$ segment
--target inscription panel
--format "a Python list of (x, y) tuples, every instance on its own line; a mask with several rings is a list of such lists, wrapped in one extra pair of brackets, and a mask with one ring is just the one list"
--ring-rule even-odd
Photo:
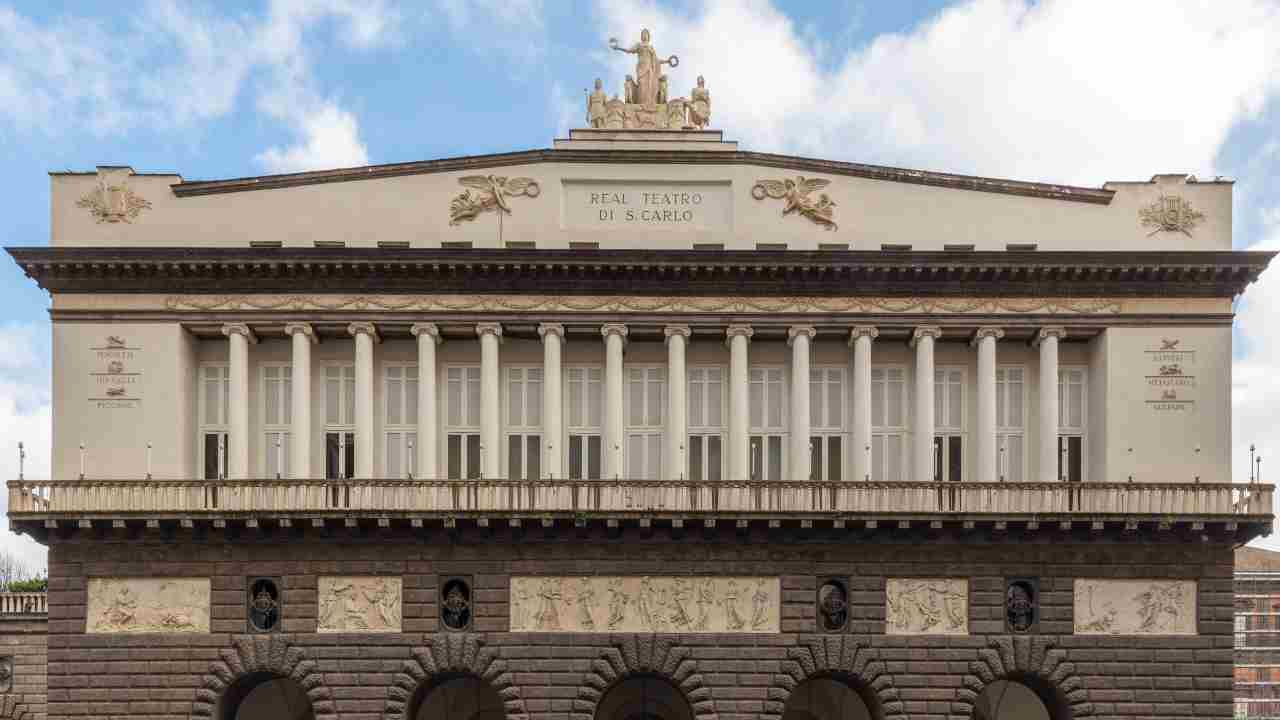
[(968, 635), (968, 581), (964, 579), (937, 579), (891, 578), (886, 580), (886, 634), (897, 635)]
[(1193, 581), (1078, 579), (1074, 582), (1074, 633), (1085, 635), (1197, 635), (1196, 606), (1197, 583)]
[(627, 228), (644, 230), (707, 231), (732, 230), (733, 202), (730, 182), (696, 182), (564, 180), (562, 196), (562, 224), (567, 229)]
[(210, 618), (210, 580), (206, 578), (89, 578), (87, 586), (86, 632), (92, 634), (159, 633), (208, 633)]
[(711, 633), (778, 633), (780, 629), (780, 579), (775, 577), (539, 576), (511, 577), (510, 586), (511, 632), (573, 632), (596, 633), (624, 632)]
[(318, 579), (318, 632), (400, 632), (402, 621), (402, 579), (398, 577), (360, 576), (355, 577), (323, 576)]

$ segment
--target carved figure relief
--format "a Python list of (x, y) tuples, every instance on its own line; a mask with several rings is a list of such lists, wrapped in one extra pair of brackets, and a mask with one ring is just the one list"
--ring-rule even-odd
[(938, 635), (968, 635), (968, 581), (964, 579), (891, 579), (886, 581), (886, 634), (911, 635), (929, 634)]
[(457, 225), (464, 221), (473, 220), (482, 213), (488, 211), (497, 211), (508, 214), (512, 213), (507, 197), (525, 196), (536, 198), (540, 193), (540, 186), (536, 181), (526, 177), (509, 177), (490, 175), (477, 175), (460, 177), (458, 183), (468, 188), (450, 201), (450, 225)]
[(777, 577), (727, 577), (603, 576), (569, 577), (511, 577), (511, 632), (665, 632), (778, 633), (780, 628), (780, 583)]
[(1197, 633), (1196, 603), (1197, 585), (1195, 581), (1076, 579), (1074, 587), (1075, 634), (1116, 635), (1193, 635)]
[(751, 196), (757, 200), (762, 200), (767, 197), (784, 200), (783, 216), (795, 213), (804, 217), (828, 230), (835, 231), (838, 227), (833, 218), (835, 204), (826, 193), (821, 193), (815, 198), (812, 193), (828, 186), (831, 182), (827, 179), (798, 177), (794, 179), (778, 180), (760, 179), (751, 187)]
[(453, 578), (444, 583), (441, 594), (442, 597), (440, 615), (441, 622), (447, 629), (456, 631), (465, 630), (470, 627), (472, 614), (471, 609), (471, 590), (469, 584), (461, 578)]
[(402, 619), (402, 580), (398, 577), (344, 577), (322, 576), (318, 580), (319, 600), (318, 632), (400, 632)]
[(838, 580), (832, 579), (824, 582), (819, 589), (817, 597), (817, 606), (820, 629), (827, 632), (835, 632), (843, 629), (848, 622), (848, 595), (844, 583)]
[(281, 613), (280, 594), (278, 586), (274, 579), (264, 578), (258, 578), (250, 582), (248, 590), (248, 606), (247, 611), (249, 628), (251, 632), (271, 632), (278, 631)]
[(786, 298), (714, 296), (703, 297), (621, 296), (455, 295), (188, 295), (168, 297), (164, 304), (167, 310), (223, 311), (231, 310), (321, 311), (464, 312), (620, 312), (714, 313), (731, 314), (750, 312), (777, 313), (835, 313), (858, 312), (962, 314), (979, 313), (1119, 314), (1125, 310), (1125, 302), (1118, 299), (970, 297), (962, 298), (896, 297), (817, 297), (799, 296)]
[(1192, 238), (1192, 230), (1205, 219), (1204, 214), (1194, 209), (1188, 200), (1178, 196), (1161, 195), (1157, 200), (1139, 210), (1139, 218), (1142, 226), (1153, 228), (1148, 234), (1149, 237), (1161, 232), (1178, 232)]
[(1030, 579), (1009, 580), (1006, 585), (1005, 602), (1006, 626), (1009, 632), (1020, 633), (1031, 632), (1038, 618), (1038, 584)]
[(86, 633), (209, 633), (210, 603), (210, 582), (208, 578), (89, 578), (86, 617)]
[(11, 692), (13, 687), (14, 667), (14, 661), (12, 656), (0, 656), (0, 693), (6, 693)]
[(151, 203), (132, 191), (128, 186), (128, 177), (130, 172), (126, 169), (99, 170), (97, 186), (76, 202), (77, 206), (88, 210), (98, 223), (132, 223), (144, 209), (151, 209)]

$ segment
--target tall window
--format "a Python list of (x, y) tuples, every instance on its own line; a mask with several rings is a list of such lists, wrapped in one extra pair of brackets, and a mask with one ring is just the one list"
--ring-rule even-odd
[(696, 482), (721, 480), (723, 475), (724, 413), (724, 369), (719, 367), (694, 367), (688, 369), (687, 405), (688, 409), (688, 433), (686, 451), (688, 479)]
[(566, 368), (565, 374), (568, 444), (568, 477), (573, 480), (590, 479), (600, 479), (602, 471), (602, 370), (599, 366), (585, 367), (578, 366)]
[(348, 479), (354, 477), (355, 439), (354, 425), (355, 405), (355, 371), (353, 365), (330, 365), (324, 367), (325, 397), (325, 478), (330, 479)]
[(633, 367), (627, 368), (628, 401), (626, 437), (627, 479), (661, 480), (666, 392), (666, 369), (661, 367)]
[(480, 366), (451, 366), (446, 368), (446, 459), (447, 475), (449, 479), (479, 479), (484, 471), (497, 472), (482, 467), (480, 432)]
[(1086, 373), (1085, 368), (1060, 368), (1058, 380), (1059, 402), (1058, 479), (1075, 482), (1084, 480), (1086, 420), (1085, 399)]
[[(1021, 367), (1001, 367), (996, 369), (997, 470), (1000, 481), (1019, 482), (1025, 480), (1025, 425), (1024, 386), (1025, 370)], [(979, 478), (980, 481), (990, 481), (990, 478)]]
[(904, 480), (904, 457), (907, 431), (906, 422), (906, 386), (905, 369), (898, 367), (873, 367), (871, 371), (872, 387), (872, 480), (887, 482), (897, 482)]
[(229, 382), (229, 367), (225, 364), (202, 364), (200, 368), (200, 460), (203, 479), (215, 480), (227, 477)]
[(784, 456), (786, 426), (786, 399), (784, 389), (784, 370), (780, 367), (761, 367), (749, 369), (749, 439), (750, 479), (774, 481), (782, 479), (786, 460)]
[(810, 369), (810, 414), (811, 436), (810, 440), (811, 468), (810, 479), (816, 481), (839, 481), (843, 479), (843, 470), (845, 459), (845, 373), (843, 368), (833, 367), (820, 367)]
[(386, 365), (384, 371), (384, 471), (387, 478), (410, 478), (417, 475), (416, 462), (418, 398), (418, 370), (416, 365)]
[(933, 471), (935, 482), (948, 481), (957, 482), (963, 480), (964, 450), (964, 392), (965, 374), (961, 368), (937, 368), (934, 374), (934, 403), (935, 425)]
[(508, 400), (507, 423), (507, 477), (512, 480), (538, 480), (541, 474), (542, 442), (541, 430), (542, 414), (543, 369), (533, 367), (512, 367), (507, 369), (507, 396)]
[(282, 478), (289, 477), (289, 465), (291, 454), (291, 390), (292, 384), (291, 365), (262, 365), (262, 376), (264, 451), (264, 470), (267, 477)]

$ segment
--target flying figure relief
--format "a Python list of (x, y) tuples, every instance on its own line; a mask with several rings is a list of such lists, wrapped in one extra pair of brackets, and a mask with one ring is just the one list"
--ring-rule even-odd
[(490, 175), (474, 175), (459, 177), (459, 183), (467, 189), (452, 199), (450, 203), (450, 225), (458, 225), (462, 222), (476, 219), (481, 213), (489, 211), (499, 211), (505, 214), (511, 214), (512, 210), (508, 202), (507, 197), (525, 196), (536, 198), (540, 193), (540, 185), (530, 177), (509, 177)]
[(833, 217), (836, 204), (826, 193), (818, 193), (816, 198), (811, 194), (828, 186), (831, 182), (826, 179), (797, 176), (795, 180), (790, 179), (780, 180), (760, 179), (751, 188), (752, 197), (760, 201), (767, 197), (784, 200), (783, 216), (795, 213), (807, 218), (827, 230), (835, 231), (839, 228)]

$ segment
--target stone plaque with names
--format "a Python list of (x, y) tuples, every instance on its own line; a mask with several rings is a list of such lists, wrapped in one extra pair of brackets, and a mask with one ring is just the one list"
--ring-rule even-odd
[(565, 229), (634, 229), (648, 231), (726, 231), (732, 229), (733, 203), (730, 182), (567, 180), (563, 180), (562, 219)]

